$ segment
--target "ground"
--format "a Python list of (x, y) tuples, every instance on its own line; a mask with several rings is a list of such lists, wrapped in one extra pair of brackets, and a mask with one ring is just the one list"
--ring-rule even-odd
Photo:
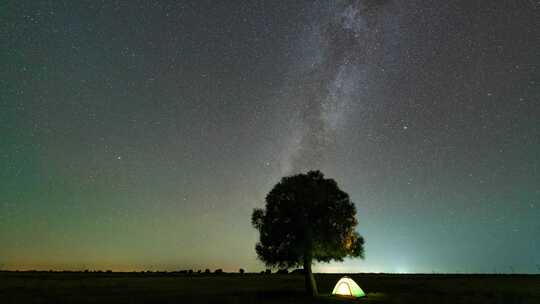
[(346, 302), (369, 303), (503, 303), (540, 303), (540, 275), (431, 275), (360, 274), (348, 275), (356, 281), (367, 294), (366, 298), (355, 300), (334, 297), (329, 295), (336, 282), (343, 275), (335, 274), (317, 274), (316, 278), (321, 296), (313, 299), (304, 295), (304, 281), (301, 275), (224, 274), (220, 275), (155, 273), (60, 273), (38, 272), (0, 272), (0, 303), (6, 304), (11, 303), (342, 303)]

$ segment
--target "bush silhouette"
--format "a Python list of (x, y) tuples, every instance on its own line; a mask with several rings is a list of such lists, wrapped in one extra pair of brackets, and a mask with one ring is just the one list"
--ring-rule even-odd
[(295, 270), (291, 271), (291, 274), (299, 274), (304, 275), (305, 273), (304, 269), (293, 269)]

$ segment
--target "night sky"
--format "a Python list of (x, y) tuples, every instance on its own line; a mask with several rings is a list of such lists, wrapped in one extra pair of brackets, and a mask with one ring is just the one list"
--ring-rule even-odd
[(496, 1), (163, 1), (1, 1), (0, 12), (0, 269), (91, 269), (142, 270), (213, 269), (258, 271), (264, 268), (253, 250), (259, 233), (250, 224), (251, 211), (264, 205), (264, 196), (282, 176), (317, 168), (336, 180), (357, 206), (360, 233), (366, 238), (366, 259), (316, 265), (316, 272), (540, 272), (540, 3), (534, 0)]

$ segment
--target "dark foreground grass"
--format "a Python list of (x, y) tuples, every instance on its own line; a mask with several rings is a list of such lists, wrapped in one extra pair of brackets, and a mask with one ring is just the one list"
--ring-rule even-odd
[(137, 303), (347, 303), (478, 303), (540, 303), (540, 276), (512, 275), (416, 275), (364, 274), (350, 275), (364, 290), (369, 295), (365, 298), (353, 301), (328, 295), (341, 275), (331, 274), (321, 274), (316, 276), (321, 296), (316, 299), (304, 296), (304, 283), (302, 275), (265, 275), (255, 274), (191, 275), (120, 273), (58, 273), (36, 272), (0, 272), (0, 303)]

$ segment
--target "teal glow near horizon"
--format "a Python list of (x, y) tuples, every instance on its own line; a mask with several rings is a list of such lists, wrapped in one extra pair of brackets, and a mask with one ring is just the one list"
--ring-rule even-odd
[(366, 238), (366, 259), (314, 265), (317, 272), (478, 273), (540, 273), (540, 156), (539, 58), (533, 43), (540, 35), (535, 12), (527, 1), (518, 4), (435, 1), (348, 1), (335, 2), (239, 1), (232, 3), (180, 2), (94, 2), (6, 1), (0, 8), (2, 43), (0, 62), (0, 269), (80, 269), (145, 270), (212, 269), (259, 271), (266, 267), (255, 256), (256, 230), (249, 224), (252, 210), (263, 206), (265, 195), (282, 176), (318, 168), (328, 177), (334, 178), (357, 206), (360, 234)]

